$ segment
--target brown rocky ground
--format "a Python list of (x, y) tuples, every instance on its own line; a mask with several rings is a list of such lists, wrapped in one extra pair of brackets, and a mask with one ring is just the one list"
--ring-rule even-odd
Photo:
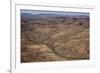
[(74, 18), (61, 18), (53, 19), (53, 21), (50, 21), (49, 16), (48, 18), (44, 18), (40, 20), (29, 20), (25, 22), (26, 21), (21, 21), (21, 61), (22, 63), (29, 62), (41, 62), (52, 61), (56, 61), (73, 60), (82, 60), (89, 59), (89, 21), (86, 17), (82, 18), (72, 19)]

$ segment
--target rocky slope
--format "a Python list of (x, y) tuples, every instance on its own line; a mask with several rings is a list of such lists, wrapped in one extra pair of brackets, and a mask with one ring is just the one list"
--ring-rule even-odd
[[(74, 17), (57, 16), (50, 15), (50, 17), (44, 15), (43, 18), (41, 14), (41, 17), (37, 16), (37, 17), (35, 16), (31, 16), (31, 18), (28, 18), (24, 16), (21, 17), (21, 62), (39, 62), (52, 61), (56, 61), (73, 60), (82, 60), (89, 59), (89, 17), (87, 16), (77, 17), (76, 15), (76, 19), (74, 15)], [(34, 17), (35, 17), (37, 18), (35, 19)]]

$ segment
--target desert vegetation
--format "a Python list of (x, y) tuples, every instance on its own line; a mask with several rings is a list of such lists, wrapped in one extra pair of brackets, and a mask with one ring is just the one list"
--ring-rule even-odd
[(54, 61), (77, 60), (82, 60), (89, 59), (89, 15), (72, 15), (72, 16), (65, 14), (53, 14), (53, 11), (52, 14), (45, 14), (45, 11), (44, 13), (38, 14), (25, 13), (21, 13), (21, 61), (22, 63), (33, 62), (39, 62)]

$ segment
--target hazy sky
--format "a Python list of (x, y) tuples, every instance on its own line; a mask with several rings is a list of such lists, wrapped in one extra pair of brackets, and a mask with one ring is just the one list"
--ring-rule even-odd
[(21, 13), (26, 13), (37, 14), (41, 14), (39, 13), (44, 14), (61, 14), (74, 15), (85, 15), (89, 16), (89, 13), (84, 12), (86, 13), (78, 12), (69, 12), (57, 11), (50, 11), (38, 10), (27, 10), (23, 9), (22, 8)]

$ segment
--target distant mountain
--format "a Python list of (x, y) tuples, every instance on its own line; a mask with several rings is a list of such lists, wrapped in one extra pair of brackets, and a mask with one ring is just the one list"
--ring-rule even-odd
[(26, 22), (30, 21), (31, 20), (36, 20), (38, 18), (37, 15), (34, 15), (30, 13), (21, 13), (21, 21)]
[(82, 14), (78, 13), (80, 14), (76, 13), (67, 13), (61, 14), (57, 14), (53, 13), (55, 14), (51, 13), (41, 13), (37, 14), (27, 13), (21, 13), (21, 16), (24, 17), (30, 17), (30, 18), (34, 16), (47, 16), (51, 17), (51, 16), (55, 17), (58, 16), (56, 17), (61, 16), (62, 16), (66, 17), (64, 16), (68, 17), (66, 16), (71, 17), (79, 17), (84, 16), (82, 17), (86, 16), (85, 17), (90, 15), (88, 14)]
[(28, 13), (21, 13), (21, 17), (24, 18), (32, 18), (34, 16), (32, 14)]
[(84, 14), (76, 14), (75, 16), (75, 13), (73, 14), (74, 13), (70, 14), (72, 13), (60, 14), (55, 14), (51, 13), (53, 14), (48, 13), (50, 14), (44, 13), (35, 14), (29, 13), (21, 13), (21, 20), (25, 22), (32, 20), (56, 20), (54, 19), (58, 20), (56, 19), (69, 18), (89, 18), (89, 16)]

